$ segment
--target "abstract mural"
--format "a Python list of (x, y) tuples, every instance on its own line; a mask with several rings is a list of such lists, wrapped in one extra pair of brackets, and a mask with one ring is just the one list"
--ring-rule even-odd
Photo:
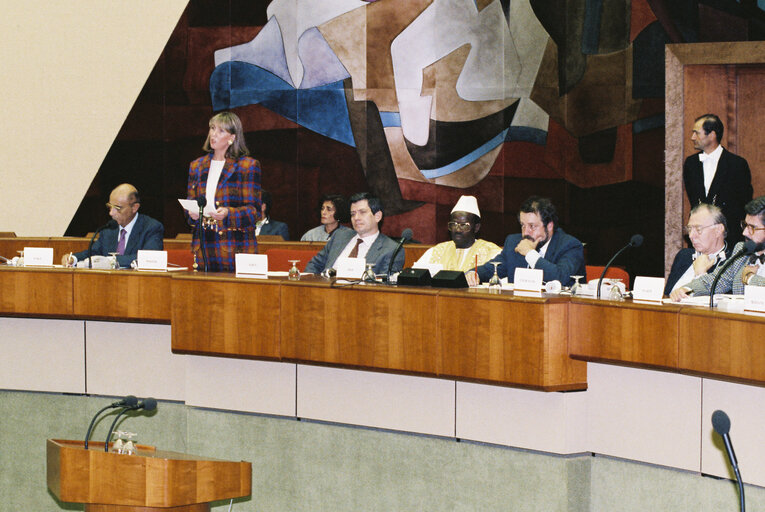
[[(187, 229), (173, 202), (183, 190), (188, 162), (199, 155), (207, 120), (213, 111), (232, 108), (243, 118), (250, 147), (262, 163), (264, 184), (275, 196), (274, 214), (298, 234), (316, 224), (315, 202), (322, 193), (350, 193), (367, 188), (383, 197), (386, 214), (384, 232), (395, 235), (404, 227), (414, 228), (416, 238), (428, 244), (445, 239), (448, 213), (459, 194), (476, 194), (482, 207), (484, 237), (498, 243), (517, 228), (516, 211), (520, 202), (530, 194), (548, 195), (558, 205), (564, 227), (587, 243), (589, 261), (600, 264), (638, 230), (647, 236), (641, 258), (626, 264), (635, 272), (659, 275), (663, 266), (664, 45), (671, 42), (765, 40), (765, 12), (755, 0), (226, 0), (191, 0), (68, 232), (79, 235), (89, 230), (88, 211), (114, 182), (124, 181), (127, 165), (120, 157), (130, 153), (131, 173), (143, 158), (162, 164), (144, 172), (165, 177), (155, 194), (160, 207), (149, 213), (164, 220), (170, 236)], [(162, 126), (149, 138), (140, 129), (158, 123)]]

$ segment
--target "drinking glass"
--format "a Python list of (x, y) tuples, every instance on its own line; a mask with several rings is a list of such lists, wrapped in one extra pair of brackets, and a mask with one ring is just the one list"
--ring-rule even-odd
[(575, 282), (571, 287), (570, 291), (572, 296), (573, 296), (577, 295), (581, 293), (581, 286), (580, 279), (584, 277), (585, 276), (577, 275), (576, 275), (569, 276), (575, 280)]
[(366, 269), (362, 277), (362, 280), (366, 282), (376, 282), (376, 277), (373, 269), (374, 265), (374, 263), (366, 263)]
[(623, 295), (619, 286), (618, 286), (622, 281), (622, 279), (616, 278), (611, 278), (611, 287), (609, 293), (609, 300), (614, 301), (623, 301), (624, 299)]
[(494, 274), (490, 279), (488, 283), (488, 287), (490, 291), (495, 292), (501, 292), (501, 282), (498, 273), (497, 269), (500, 262), (490, 261), (490, 263), (494, 265)]
[(119, 265), (117, 261), (117, 255), (120, 253), (116, 252), (110, 252), (109, 254), (109, 258), (110, 268), (113, 269), (118, 269)]
[(288, 280), (295, 281), (300, 280), (301, 276), (300, 271), (297, 266), (300, 260), (288, 260), (288, 262), (292, 263), (292, 267), (289, 269), (288, 276)]

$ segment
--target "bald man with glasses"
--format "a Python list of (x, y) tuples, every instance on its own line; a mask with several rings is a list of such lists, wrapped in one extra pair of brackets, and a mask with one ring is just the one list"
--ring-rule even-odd
[[(160, 222), (146, 215), (138, 213), (141, 202), (139, 193), (133, 185), (125, 183), (116, 187), (111, 193), (106, 206), (110, 217), (115, 221), (116, 225), (102, 230), (98, 238), (93, 244), (91, 252), (93, 256), (107, 256), (113, 253), (117, 253), (116, 259), (120, 267), (130, 267), (131, 262), (136, 259), (138, 250), (163, 250), (163, 243), (164, 227)], [(79, 260), (88, 258), (88, 250), (66, 254), (62, 259), (62, 265), (67, 266), (75, 266)]]
[[(758, 252), (754, 255), (740, 258), (731, 264), (720, 277), (714, 293), (722, 293), (743, 294), (745, 285), (760, 286), (765, 286), (765, 250)], [(745, 205), (745, 219), (741, 222), (742, 234), (745, 239), (761, 244), (765, 244), (765, 196), (761, 196), (752, 200)], [(700, 276), (688, 283), (673, 291), (670, 296), (675, 302), (691, 295), (698, 296), (709, 295), (712, 284), (722, 268), (720, 267), (712, 273)], [(731, 253), (735, 256), (744, 249), (744, 242), (738, 242)]]

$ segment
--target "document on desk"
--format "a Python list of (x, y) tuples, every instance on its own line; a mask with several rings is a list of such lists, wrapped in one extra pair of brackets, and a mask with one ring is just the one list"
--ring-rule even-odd
[[(686, 297), (679, 302), (675, 302), (668, 298), (663, 300), (664, 303), (685, 305), (692, 306), (708, 307), (710, 303), (710, 298), (707, 294), (706, 296), (698, 296)], [(714, 302), (719, 305), (720, 302), (734, 302), (743, 301), (744, 295), (722, 294), (715, 294)]]

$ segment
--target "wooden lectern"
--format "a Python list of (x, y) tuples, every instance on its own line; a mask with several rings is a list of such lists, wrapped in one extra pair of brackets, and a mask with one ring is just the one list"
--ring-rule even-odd
[(209, 502), (251, 495), (251, 463), (226, 461), (194, 456), (176, 452), (158, 451), (152, 446), (136, 445), (136, 454), (130, 455), (104, 452), (104, 443), (91, 442), (87, 451), (82, 441), (48, 439), (47, 444), (47, 481), (49, 489), (59, 499), (66, 502), (85, 503), (85, 512), (140, 512), (161, 511), (184, 512), (208, 512), (211, 508)]

